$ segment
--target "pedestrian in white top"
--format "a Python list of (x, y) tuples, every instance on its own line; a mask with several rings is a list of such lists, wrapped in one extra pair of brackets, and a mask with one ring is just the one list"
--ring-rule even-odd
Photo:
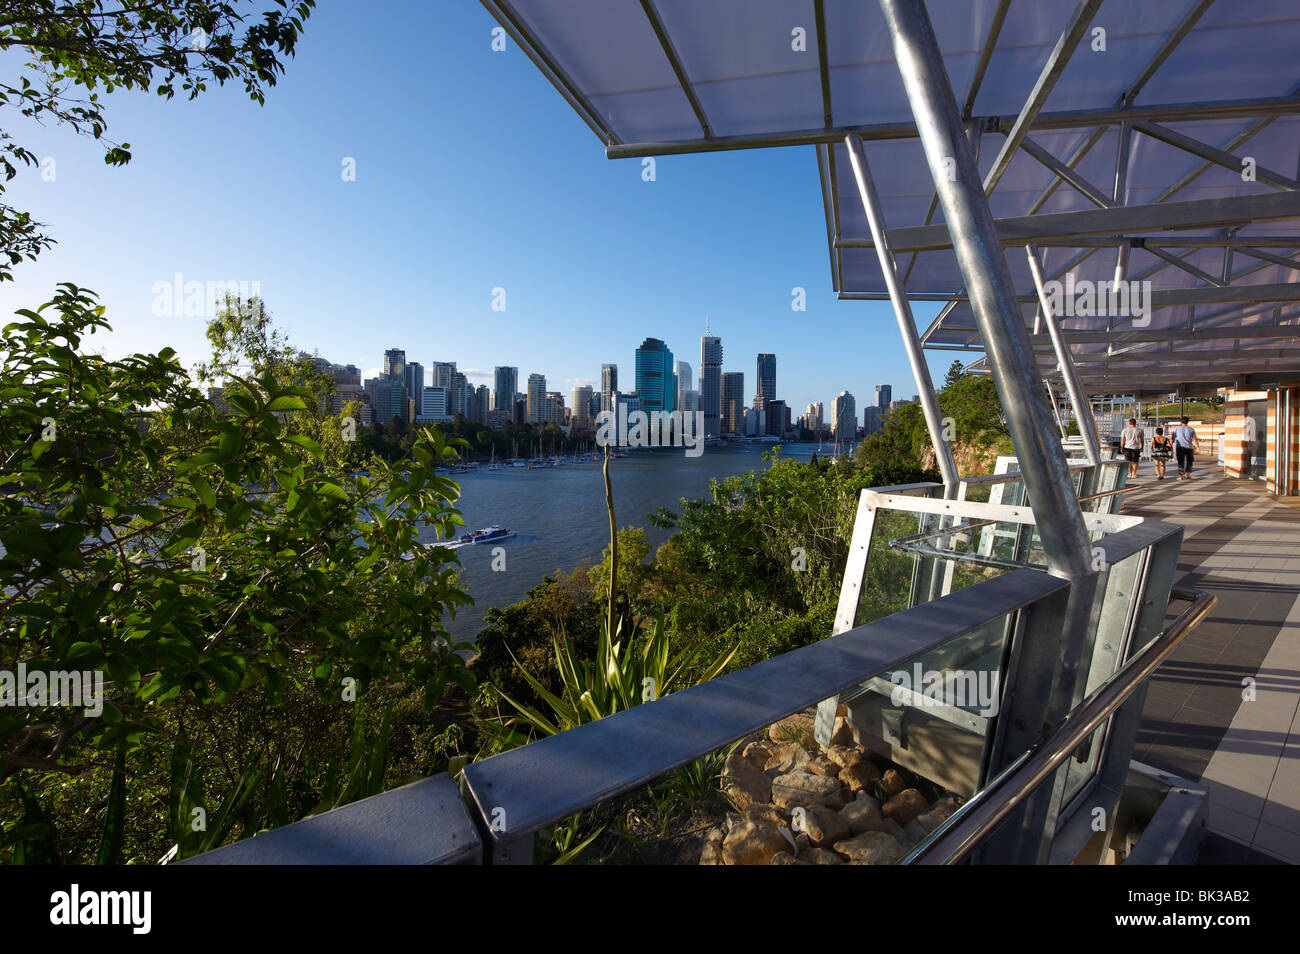
[(1121, 432), (1120, 441), (1125, 457), (1129, 463), (1128, 477), (1132, 479), (1136, 477), (1142, 452), (1145, 446), (1145, 438), (1143, 430), (1137, 427), (1137, 419), (1129, 419), (1129, 426)]
[(1190, 480), (1195, 452), (1199, 450), (1199, 443), (1195, 430), (1189, 426), (1189, 420), (1185, 415), (1181, 420), (1180, 425), (1173, 429), (1172, 435), (1179, 471), (1179, 480)]

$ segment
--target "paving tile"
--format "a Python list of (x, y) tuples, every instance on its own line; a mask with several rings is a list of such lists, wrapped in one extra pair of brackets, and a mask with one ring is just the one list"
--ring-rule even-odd
[(1252, 845), (1256, 849), (1275, 856), (1291, 864), (1300, 864), (1300, 833), (1291, 832), (1261, 821), (1258, 826)]
[(1260, 824), (1258, 818), (1234, 811), (1211, 798), (1208, 804), (1207, 819), (1208, 830), (1248, 845), (1252, 845)]

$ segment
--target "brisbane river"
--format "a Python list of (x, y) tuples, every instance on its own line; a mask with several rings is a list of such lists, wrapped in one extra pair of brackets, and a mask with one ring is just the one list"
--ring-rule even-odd
[[(444, 620), (451, 635), (458, 641), (474, 641), (487, 608), (517, 602), (546, 576), (599, 562), (608, 541), (608, 517), (600, 462), (587, 462), (534, 470), (508, 467), (454, 475), (463, 492), (458, 505), (468, 531), (495, 524), (517, 531), (517, 536), (497, 544), (460, 547), (456, 551), (462, 567), (461, 582), (476, 602), (460, 609), (454, 620)], [(710, 446), (695, 459), (678, 450), (632, 451), (627, 458), (610, 460), (610, 472), (618, 527), (637, 526), (645, 528), (652, 551), (672, 533), (649, 525), (648, 516), (662, 506), (680, 514), (680, 500), (707, 497), (710, 480), (767, 468), (761, 454), (772, 445), (747, 444), (721, 449)], [(816, 450), (817, 444), (784, 444), (781, 458), (807, 461)], [(493, 571), (492, 551), (498, 544), (505, 549), (505, 570)], [(430, 527), (420, 537), (425, 544), (436, 539)], [(832, 452), (828, 444), (822, 455)]]

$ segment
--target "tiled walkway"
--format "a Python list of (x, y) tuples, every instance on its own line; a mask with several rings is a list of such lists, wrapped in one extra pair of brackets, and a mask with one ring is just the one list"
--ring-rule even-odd
[[(1175, 582), (1208, 590), (1220, 599), (1210, 618), (1184, 640), (1177, 653), (1152, 677), (1134, 758), (1204, 784), (1210, 791), (1208, 860), (1227, 862), (1273, 859), (1300, 864), (1300, 538), (1300, 501), (1270, 497), (1260, 482), (1224, 479), (1218, 470), (1201, 470), (1193, 482), (1179, 482), (1174, 475), (1157, 483), (1150, 463), (1143, 463), (1135, 483), (1141, 485), (1125, 495), (1124, 512), (1182, 524), (1186, 530)], [(1245, 701), (1247, 680), (1253, 680), (1254, 701)]]

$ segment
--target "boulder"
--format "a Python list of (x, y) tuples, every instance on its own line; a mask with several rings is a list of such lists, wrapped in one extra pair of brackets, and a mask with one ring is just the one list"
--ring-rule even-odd
[(744, 747), (742, 757), (760, 771), (763, 770), (772, 753), (771, 747), (762, 742), (751, 742)]
[(937, 800), (931, 808), (916, 817), (915, 821), (923, 827), (927, 833), (934, 830), (951, 816), (959, 807), (955, 799), (951, 797)]
[(768, 803), (757, 803), (746, 806), (740, 813), (740, 820), (766, 823), (781, 827), (787, 824), (786, 818), (775, 807)]
[(838, 715), (834, 720), (830, 744), (849, 746), (854, 743), (854, 736), (852, 727), (843, 715)]
[(828, 759), (842, 769), (866, 761), (866, 754), (860, 749), (851, 745), (833, 744), (827, 747), (825, 754)]
[(771, 824), (743, 821), (726, 836), (723, 843), (722, 852), (724, 863), (730, 865), (765, 865), (771, 863), (772, 858), (780, 852), (788, 852), (791, 846), (779, 828)]
[(928, 803), (922, 794), (916, 788), (910, 788), (901, 792), (890, 799), (882, 806), (882, 814), (887, 818), (891, 818), (901, 825), (905, 825), (927, 809)]
[(798, 865), (806, 863), (800, 860), (788, 851), (781, 851), (774, 855), (769, 863), (772, 865)]
[(832, 850), (825, 848), (811, 848), (800, 852), (799, 860), (804, 863), (814, 865), (837, 865), (844, 864), (844, 859)]
[(844, 802), (839, 780), (827, 777), (799, 771), (777, 776), (771, 783), (771, 801), (780, 808), (789, 809), (800, 806), (807, 807), (822, 804), (838, 809)]
[(722, 849), (725, 836), (721, 828), (713, 828), (707, 834), (704, 846), (701, 853), (700, 865), (720, 865), (724, 863)]
[(771, 779), (741, 755), (733, 752), (725, 761), (722, 773), (724, 791), (728, 792), (738, 808), (742, 809), (753, 804), (765, 804), (771, 801)]
[(868, 831), (849, 839), (834, 844), (834, 851), (848, 858), (850, 864), (875, 865), (887, 865), (895, 863), (903, 856), (904, 852), (896, 839), (891, 835), (878, 831)]
[(812, 756), (805, 769), (814, 774), (822, 775), (830, 777), (837, 777), (840, 771), (840, 767), (828, 759), (823, 755)]
[(886, 829), (885, 820), (882, 815), (878, 800), (861, 791), (855, 800), (845, 805), (840, 812), (847, 824), (852, 835), (856, 835), (866, 831), (880, 831)]
[(840, 812), (824, 806), (813, 806), (806, 809), (803, 816), (803, 831), (807, 836), (812, 846), (825, 847), (850, 836), (850, 825)]
[(792, 715), (770, 726), (768, 732), (768, 739), (781, 745), (787, 742), (797, 742), (807, 749), (815, 749), (817, 745), (814, 735), (814, 715), (805, 712)]
[(880, 777), (879, 769), (869, 761), (862, 761), (841, 769), (837, 777), (853, 792), (861, 791), (869, 786)]
[(892, 768), (884, 772), (881, 778), (882, 786), (886, 793), (891, 797), (900, 793), (908, 787), (906, 781), (900, 773)]
[(808, 751), (800, 744), (793, 742), (781, 745), (774, 750), (763, 769), (769, 776), (782, 775), (797, 771), (804, 771), (810, 763), (810, 757)]

